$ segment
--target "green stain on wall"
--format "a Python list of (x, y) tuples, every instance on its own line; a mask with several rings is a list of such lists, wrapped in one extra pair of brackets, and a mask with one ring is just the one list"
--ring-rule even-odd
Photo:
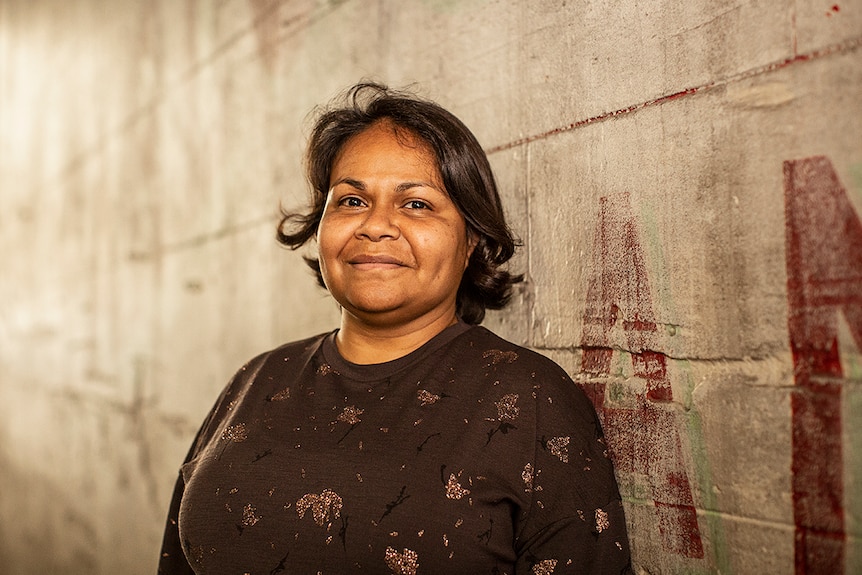
[[(733, 573), (726, 541), (724, 535), (723, 524), (712, 483), (712, 474), (701, 417), (697, 409), (693, 407), (686, 411), (687, 419), (688, 438), (691, 449), (696, 475), (692, 483), (698, 487), (702, 502), (704, 523), (707, 529), (706, 538), (710, 545), (705, 545), (705, 549), (712, 549), (715, 572), (728, 575)], [(685, 386), (690, 396), (693, 391), (695, 383), (690, 371), (690, 362), (682, 359), (678, 363), (680, 376), (685, 380)]]
[(847, 537), (845, 573), (862, 573), (862, 502), (862, 383), (858, 379), (854, 381), (846, 381), (844, 387), (843, 407), (844, 435), (843, 439), (844, 453), (844, 470), (845, 484), (844, 488), (845, 530)]
[(862, 202), (862, 163), (853, 163), (850, 168), (850, 180), (854, 197)]
[[(701, 534), (705, 551), (712, 550), (712, 562), (705, 557), (705, 563), (712, 564), (701, 572), (728, 575), (733, 573), (722, 519), (713, 487), (712, 474), (701, 417), (693, 402), (695, 380), (691, 372), (691, 361), (670, 359), (669, 373), (674, 389), (674, 400), (683, 406), (687, 425), (683, 432), (687, 434), (696, 476), (691, 479), (692, 488), (697, 489), (702, 508), (699, 512), (701, 527), (706, 529)], [(647, 268), (650, 272), (651, 287), (656, 299), (656, 317), (677, 318), (678, 314), (675, 309), (674, 298), (668, 275), (668, 268), (663, 249), (664, 243), (654, 211), (647, 201), (640, 205), (640, 220), (647, 263)], [(670, 346), (676, 349), (674, 338), (685, 336), (682, 329), (675, 324), (664, 322), (666, 334), (662, 334)], [(684, 347), (686, 342), (680, 341), (678, 345)]]
[[(843, 315), (839, 315), (839, 335), (841, 362), (844, 379), (842, 404), (844, 472), (845, 483), (844, 488), (845, 531), (848, 543), (846, 547), (845, 573), (862, 573), (862, 350), (856, 346), (851, 332)], [(850, 165), (848, 192), (858, 214), (862, 217), (862, 161)]]

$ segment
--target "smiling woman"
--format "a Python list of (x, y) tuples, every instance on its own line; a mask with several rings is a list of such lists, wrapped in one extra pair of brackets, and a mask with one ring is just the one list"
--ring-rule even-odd
[(561, 368), (543, 356), (506, 341), (478, 326), (487, 308), (503, 308), (518, 277), (503, 268), (515, 250), (487, 158), (473, 135), (456, 117), (433, 103), (374, 84), (358, 84), (347, 93), (346, 103), (322, 112), (311, 135), (306, 163), (313, 196), (308, 213), (284, 215), (277, 237), (292, 249), (317, 238), (319, 257), (307, 260), (342, 309), (340, 328), (254, 357), (228, 384), (202, 427), (180, 472), (166, 530), (159, 572), (170, 575), (249, 573), (369, 574), (466, 573), (630, 573), (629, 549), (621, 501), (599, 422), (592, 405)]
[[(486, 309), (500, 309), (508, 303), (512, 284), (521, 280), (520, 276), (512, 276), (501, 267), (514, 255), (516, 244), (506, 223), (493, 174), (484, 151), (468, 128), (456, 117), (436, 104), (374, 84), (364, 83), (353, 87), (346, 95), (344, 104), (337, 104), (321, 114), (311, 135), (306, 157), (307, 176), (312, 189), (311, 208), (306, 214), (286, 214), (279, 229), (278, 240), (292, 249), (301, 246), (314, 237), (323, 214), (336, 158), (347, 141), (379, 122), (386, 121), (396, 128), (395, 134), (425, 145), (434, 157), (434, 164), (444, 189), (466, 222), (477, 243), (458, 291), (458, 315), (468, 323), (477, 324), (482, 321)], [(309, 260), (311, 267), (319, 272), (318, 260)], [(318, 274), (319, 282), (323, 285), (322, 277)]]
[[(343, 357), (357, 363), (381, 363), (408, 353), (456, 321), (456, 295), (475, 243), (465, 224), (465, 220), (445, 190), (432, 151), (408, 133), (398, 135), (397, 128), (385, 119), (350, 139), (337, 156), (332, 169), (331, 183), (318, 231), (320, 271), (325, 285), (342, 307), (342, 325), (336, 340)], [(370, 330), (382, 327), (391, 344), (379, 347), (355, 339), (369, 334)]]

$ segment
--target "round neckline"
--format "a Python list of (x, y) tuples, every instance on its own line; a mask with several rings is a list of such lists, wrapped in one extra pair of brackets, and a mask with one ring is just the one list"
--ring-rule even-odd
[(459, 319), (457, 323), (449, 326), (415, 350), (402, 357), (382, 363), (368, 364), (357, 364), (344, 359), (338, 350), (335, 339), (339, 329), (334, 330), (325, 337), (321, 348), (325, 361), (338, 373), (351, 379), (367, 382), (383, 380), (408, 367), (451, 341), (473, 327)]

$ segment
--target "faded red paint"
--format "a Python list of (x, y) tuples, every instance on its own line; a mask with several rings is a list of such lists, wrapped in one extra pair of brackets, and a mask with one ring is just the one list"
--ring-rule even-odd
[(611, 340), (615, 332), (622, 330), (626, 349), (631, 353), (634, 375), (645, 380), (645, 390), (637, 394), (634, 408), (615, 408), (606, 398), (606, 384), (600, 380), (582, 384), (600, 413), (618, 473), (640, 473), (649, 479), (663, 545), (666, 550), (685, 557), (702, 558), (704, 554), (691, 487), (685, 468), (680, 438), (673, 412), (665, 405), (673, 399), (671, 386), (667, 371), (667, 356), (656, 350), (658, 329), (654, 315), (648, 276), (634, 219), (630, 214), (628, 197), (614, 199), (602, 198), (594, 242), (594, 265), (588, 288), (583, 324), (582, 355), (582, 373), (603, 377), (610, 374), (614, 346)]
[(787, 280), (789, 311), (788, 324), (794, 367), (795, 386), (791, 399), (793, 432), (792, 486), (795, 524), (795, 562), (797, 575), (840, 574), (844, 572), (845, 529), (843, 503), (842, 403), (841, 392), (843, 374), (838, 347), (838, 315), (843, 313), (857, 346), (862, 349), (862, 225), (829, 160), (823, 156), (784, 162)]

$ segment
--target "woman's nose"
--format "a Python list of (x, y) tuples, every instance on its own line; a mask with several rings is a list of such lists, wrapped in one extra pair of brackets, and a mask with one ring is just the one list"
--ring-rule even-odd
[(360, 223), (356, 231), (357, 236), (366, 238), (372, 241), (380, 241), (384, 239), (394, 239), (400, 236), (400, 229), (396, 220), (397, 214), (395, 209), (385, 205), (377, 204), (372, 206), (367, 210), (364, 218)]

